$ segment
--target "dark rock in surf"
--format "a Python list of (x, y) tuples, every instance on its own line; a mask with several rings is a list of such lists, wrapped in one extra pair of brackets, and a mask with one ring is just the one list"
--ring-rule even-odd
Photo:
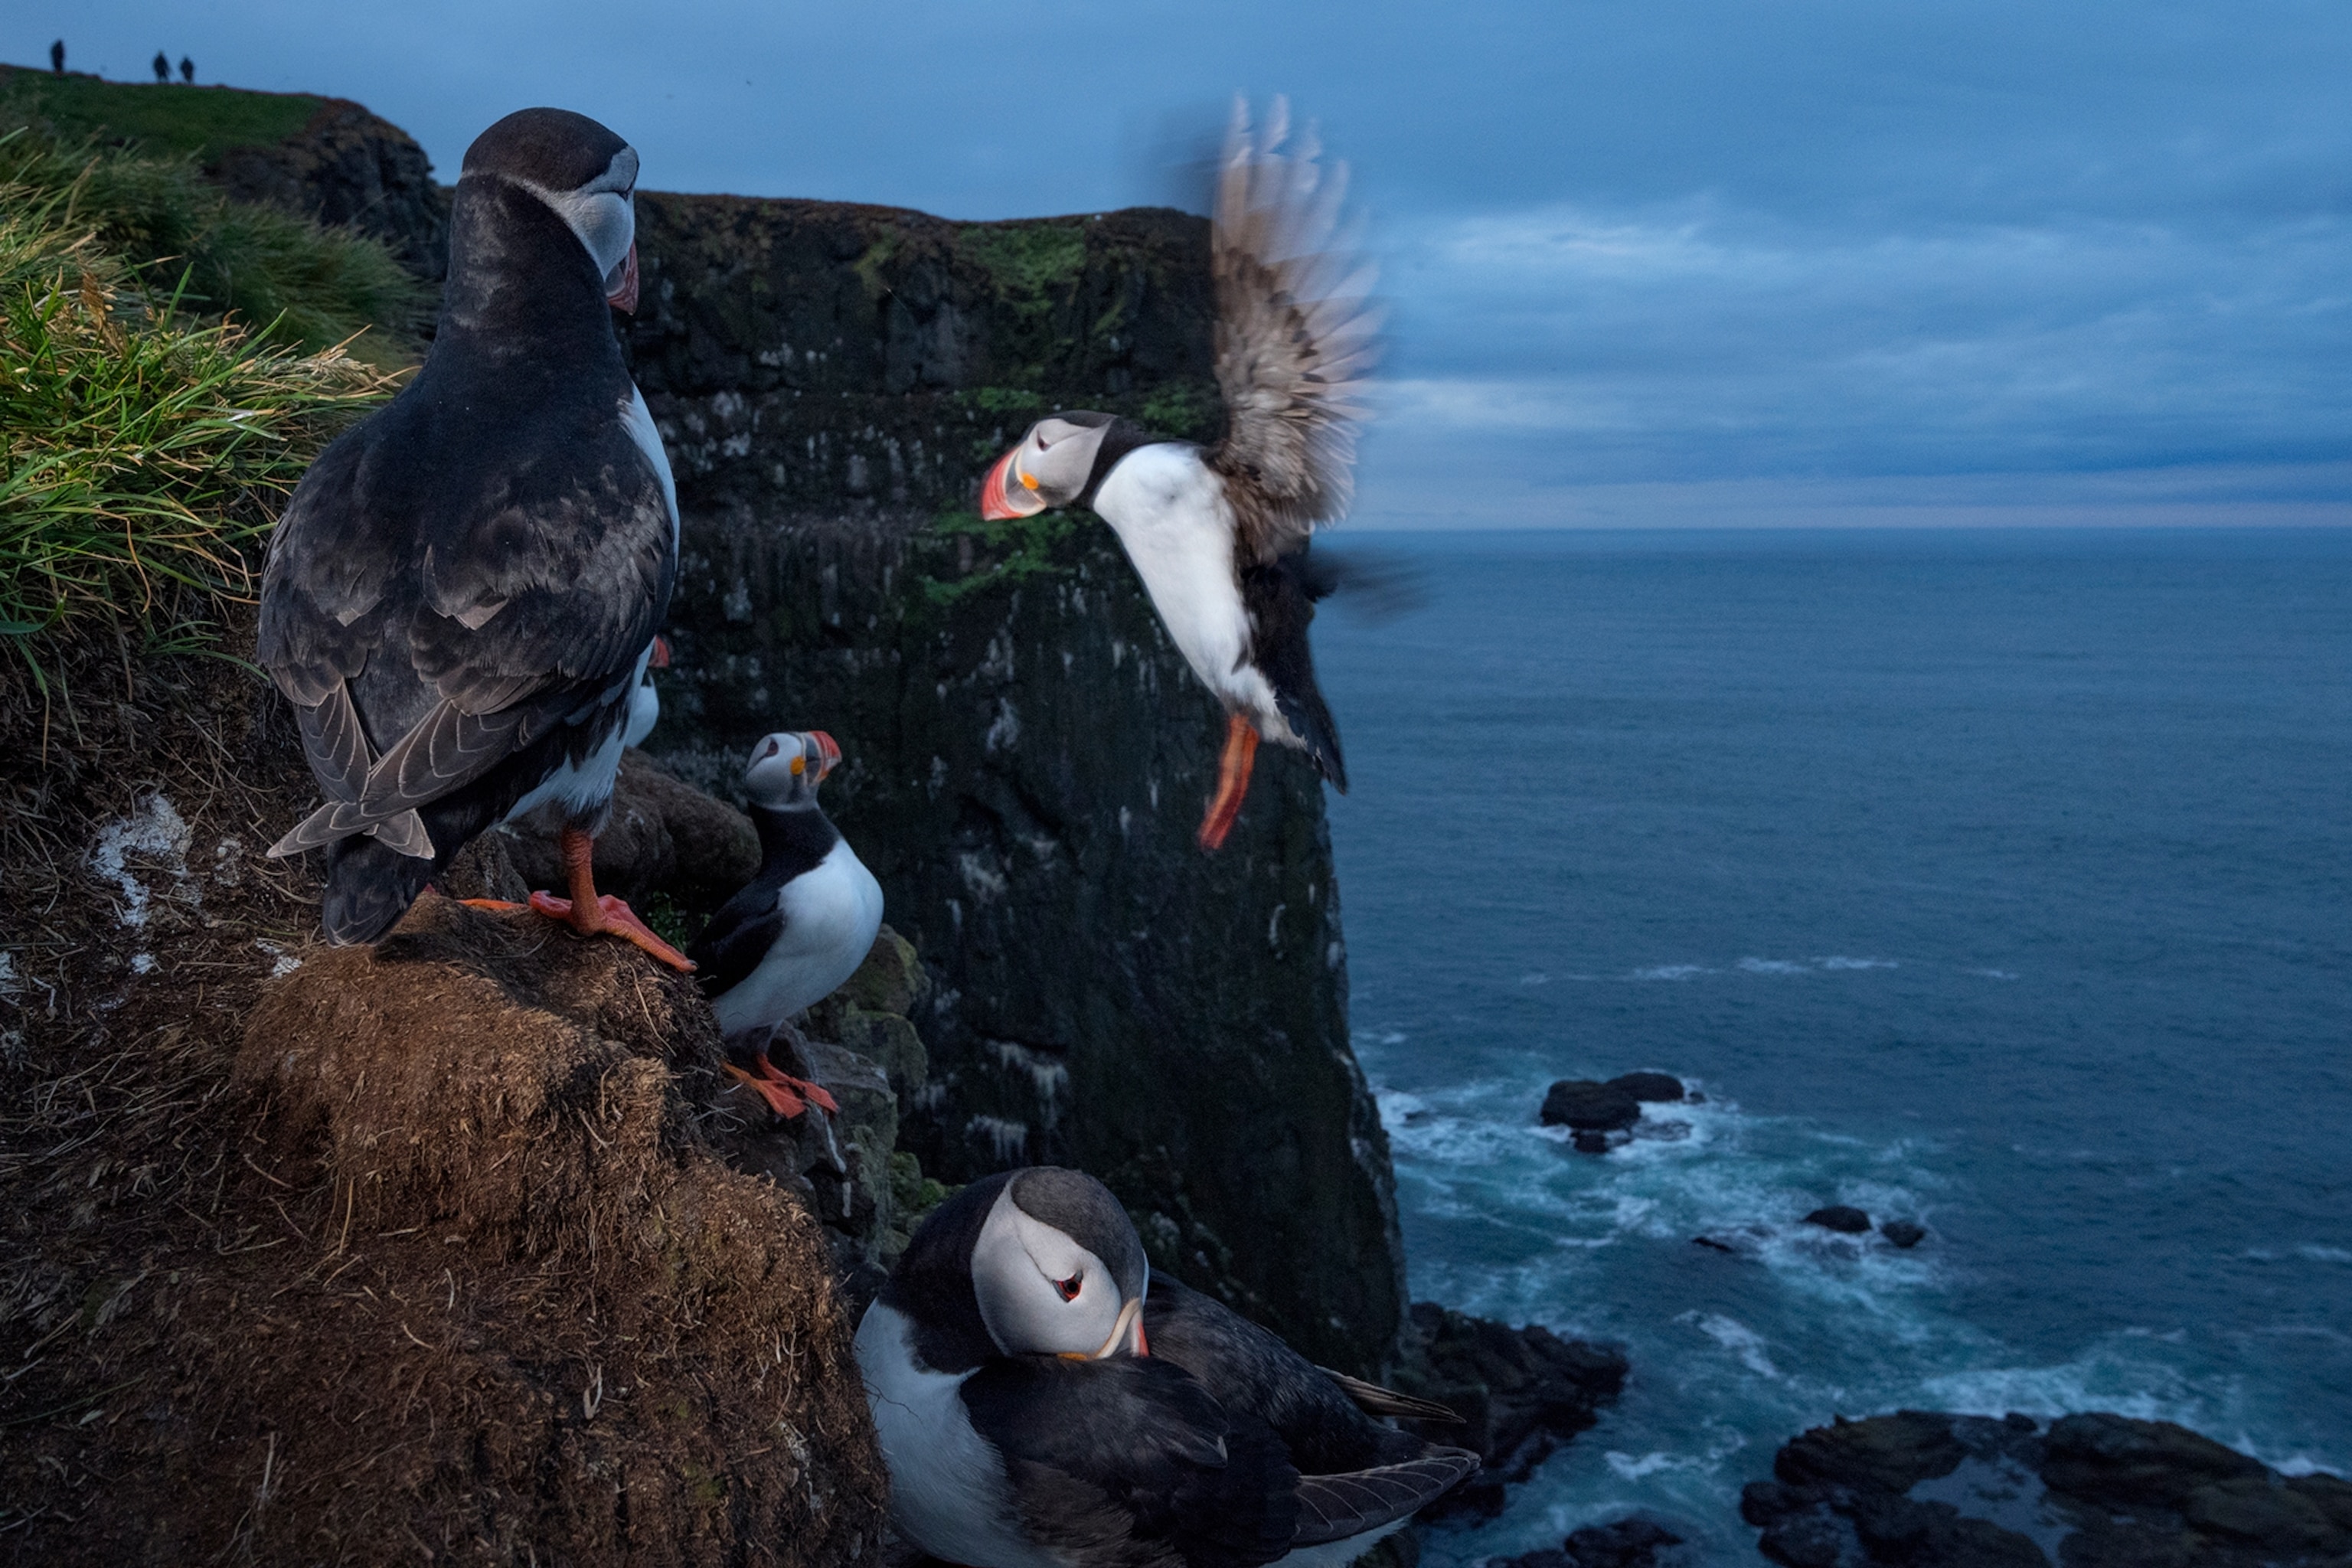
[(1927, 1234), (1925, 1227), (1914, 1221), (1904, 1219), (1890, 1219), (1880, 1225), (1880, 1234), (1895, 1247), (1905, 1249), (1914, 1247), (1925, 1238)]
[(2068, 1415), (2045, 1427), (2021, 1414), (2000, 1419), (1907, 1411), (1808, 1431), (1779, 1451), (1772, 1480), (1751, 1483), (1742, 1495), (1742, 1516), (1760, 1530), (1763, 1556), (1797, 1568), (1857, 1563), (1948, 1568), (2064, 1563), (2066, 1568), (2319, 1568), (2352, 1560), (2352, 1484), (2329, 1475), (2284, 1478), (2254, 1459), (2175, 1425), (2098, 1413)]
[(1496, 1517), (1504, 1507), (1505, 1487), (1523, 1481), (1564, 1442), (1594, 1425), (1599, 1408), (1617, 1398), (1629, 1368), (1622, 1353), (1612, 1346), (1560, 1338), (1538, 1324), (1517, 1329), (1421, 1301), (1411, 1308), (1402, 1361), (1391, 1380), (1399, 1390), (1447, 1405), (1465, 1417), (1461, 1426), (1407, 1421), (1406, 1429), (1480, 1453), (1485, 1468), (1429, 1510), (1432, 1516)]
[(1632, 1092), (1616, 1084), (1588, 1080), (1559, 1080), (1550, 1085), (1539, 1112), (1541, 1125), (1568, 1127), (1576, 1131), (1608, 1132), (1632, 1128), (1641, 1117), (1641, 1100)]
[(1804, 1216), (1804, 1223), (1845, 1235), (1859, 1235), (1867, 1233), (1873, 1226), (1867, 1213), (1852, 1205), (1835, 1205), (1817, 1209)]
[(1658, 1521), (1637, 1513), (1605, 1523), (1580, 1527), (1568, 1535), (1559, 1547), (1543, 1549), (1514, 1557), (1489, 1559), (1486, 1568), (1682, 1568), (1696, 1563), (1683, 1537)]
[(1571, 1145), (1578, 1152), (1591, 1154), (1605, 1154), (1612, 1146), (1608, 1135), (1602, 1132), (1589, 1131), (1577, 1131), (1571, 1136)]
[(1638, 1101), (1647, 1103), (1677, 1103), (1685, 1100), (1685, 1089), (1680, 1079), (1667, 1074), (1654, 1071), (1640, 1071), (1621, 1075), (1608, 1081), (1603, 1087), (1621, 1090), (1631, 1095)]

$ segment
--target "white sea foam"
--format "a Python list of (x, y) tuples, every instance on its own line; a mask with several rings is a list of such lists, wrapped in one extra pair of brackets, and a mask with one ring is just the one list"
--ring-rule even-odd
[(1791, 975), (1811, 973), (1810, 966), (1801, 963), (1749, 956), (1738, 959), (1737, 967), (1745, 973), (1763, 974)]
[(1685, 963), (1659, 965), (1635, 969), (1626, 978), (1636, 981), (1679, 981), (1713, 972), (1704, 965)]

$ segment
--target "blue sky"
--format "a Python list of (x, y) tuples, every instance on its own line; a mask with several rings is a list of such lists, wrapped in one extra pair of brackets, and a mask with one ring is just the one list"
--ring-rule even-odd
[(1352, 167), (1393, 318), (1381, 420), (1367, 442), (1359, 523), (1679, 525), (1874, 522), (2352, 522), (2352, 7), (2311, 4), (1906, 4), (1895, 0), (1467, 5), (698, 4), (230, 5), (204, 0), (16, 0), (5, 55), (32, 63), (62, 34), (74, 67), (133, 79), (157, 47), (194, 56), (202, 79), (354, 97), (417, 134), (446, 178), (474, 132), (512, 107), (551, 101), (596, 114), (641, 147), (648, 187), (857, 199), (979, 218), (1096, 209), (1168, 197), (1171, 151), (1235, 92), (1287, 94)]

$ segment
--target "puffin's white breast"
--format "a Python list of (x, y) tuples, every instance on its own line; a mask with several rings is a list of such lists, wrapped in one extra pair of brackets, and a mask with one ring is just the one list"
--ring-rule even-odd
[(909, 1342), (910, 1322), (900, 1311), (877, 1300), (868, 1308), (856, 1337), (856, 1349), (880, 1447), (892, 1479), (891, 1521), (897, 1529), (931, 1555), (974, 1568), (1066, 1568), (1058, 1559), (1031, 1542), (1018, 1531), (1018, 1514), (1001, 1455), (972, 1426), (960, 1393), (970, 1373), (950, 1374), (918, 1366)]
[(785, 920), (784, 930), (751, 973), (712, 1004), (725, 1035), (779, 1022), (830, 994), (852, 975), (872, 949), (882, 919), (883, 897), (877, 882), (844, 840), (837, 840), (823, 862), (784, 885), (777, 900)]
[[(603, 743), (576, 763), (567, 759), (509, 809), (501, 820), (509, 823), (520, 821), (540, 805), (555, 803), (569, 818), (585, 818), (601, 809), (614, 793), (627, 728), (625, 721), (614, 726)], [(639, 657), (632, 679), (632, 694), (643, 686), (653, 650), (650, 641)]]
[(1093, 507), (1117, 531), (1166, 629), (1196, 674), (1229, 708), (1252, 714), (1276, 736), (1290, 734), (1265, 679), (1248, 662), (1253, 632), (1234, 567), (1234, 519), (1221, 481), (1191, 445), (1162, 443), (1138, 448), (1117, 462), (1097, 490)]

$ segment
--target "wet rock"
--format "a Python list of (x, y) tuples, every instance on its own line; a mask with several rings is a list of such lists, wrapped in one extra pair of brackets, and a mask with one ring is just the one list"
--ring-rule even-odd
[(1503, 1507), (1506, 1486), (1523, 1481), (1564, 1442), (1592, 1426), (1600, 1407), (1616, 1399), (1628, 1369), (1622, 1353), (1611, 1346), (1560, 1338), (1538, 1324), (1516, 1329), (1423, 1301), (1412, 1308), (1403, 1357), (1391, 1380), (1399, 1390), (1445, 1404), (1465, 1417), (1461, 1426), (1412, 1421), (1403, 1425), (1432, 1439), (1475, 1450), (1485, 1462), (1483, 1469), (1435, 1505), (1432, 1515), (1496, 1516)]
[(1842, 1234), (1859, 1235), (1867, 1233), (1873, 1226), (1867, 1213), (1852, 1205), (1835, 1205), (1816, 1209), (1804, 1216), (1804, 1223)]
[(1591, 1131), (1576, 1131), (1571, 1137), (1571, 1147), (1578, 1152), (1591, 1154), (1605, 1154), (1612, 1145), (1606, 1132)]
[(1569, 1533), (1559, 1547), (1547, 1548), (1513, 1557), (1488, 1559), (1484, 1568), (1685, 1568), (1698, 1562), (1684, 1538), (1661, 1522), (1642, 1515), (1632, 1515), (1612, 1521), (1581, 1527)]
[(1606, 1082), (1605, 1087), (1619, 1089), (1633, 1096), (1638, 1101), (1648, 1103), (1680, 1102), (1685, 1099), (1685, 1087), (1678, 1079), (1662, 1072), (1642, 1071), (1621, 1075)]
[(1742, 1493), (1742, 1516), (1759, 1528), (1764, 1556), (1802, 1568), (1881, 1563), (1941, 1568), (2061, 1563), (2066, 1568), (2319, 1568), (2352, 1561), (2352, 1485), (2328, 1475), (2284, 1479), (2260, 1462), (2178, 1426), (2098, 1413), (2066, 1416), (2043, 1428), (2029, 1416), (1986, 1418), (1910, 1411), (1809, 1431), (1776, 1456), (1773, 1480), (1753, 1483)]
[(1539, 1112), (1539, 1121), (1546, 1126), (1566, 1126), (1576, 1131), (1606, 1133), (1632, 1128), (1641, 1118), (1641, 1100), (1631, 1091), (1615, 1083), (1584, 1080), (1557, 1080), (1548, 1090)]
[(1888, 1219), (1879, 1226), (1880, 1233), (1887, 1241), (1899, 1249), (1907, 1249), (1916, 1246), (1927, 1237), (1927, 1233), (1924, 1226), (1914, 1221), (1906, 1219)]

